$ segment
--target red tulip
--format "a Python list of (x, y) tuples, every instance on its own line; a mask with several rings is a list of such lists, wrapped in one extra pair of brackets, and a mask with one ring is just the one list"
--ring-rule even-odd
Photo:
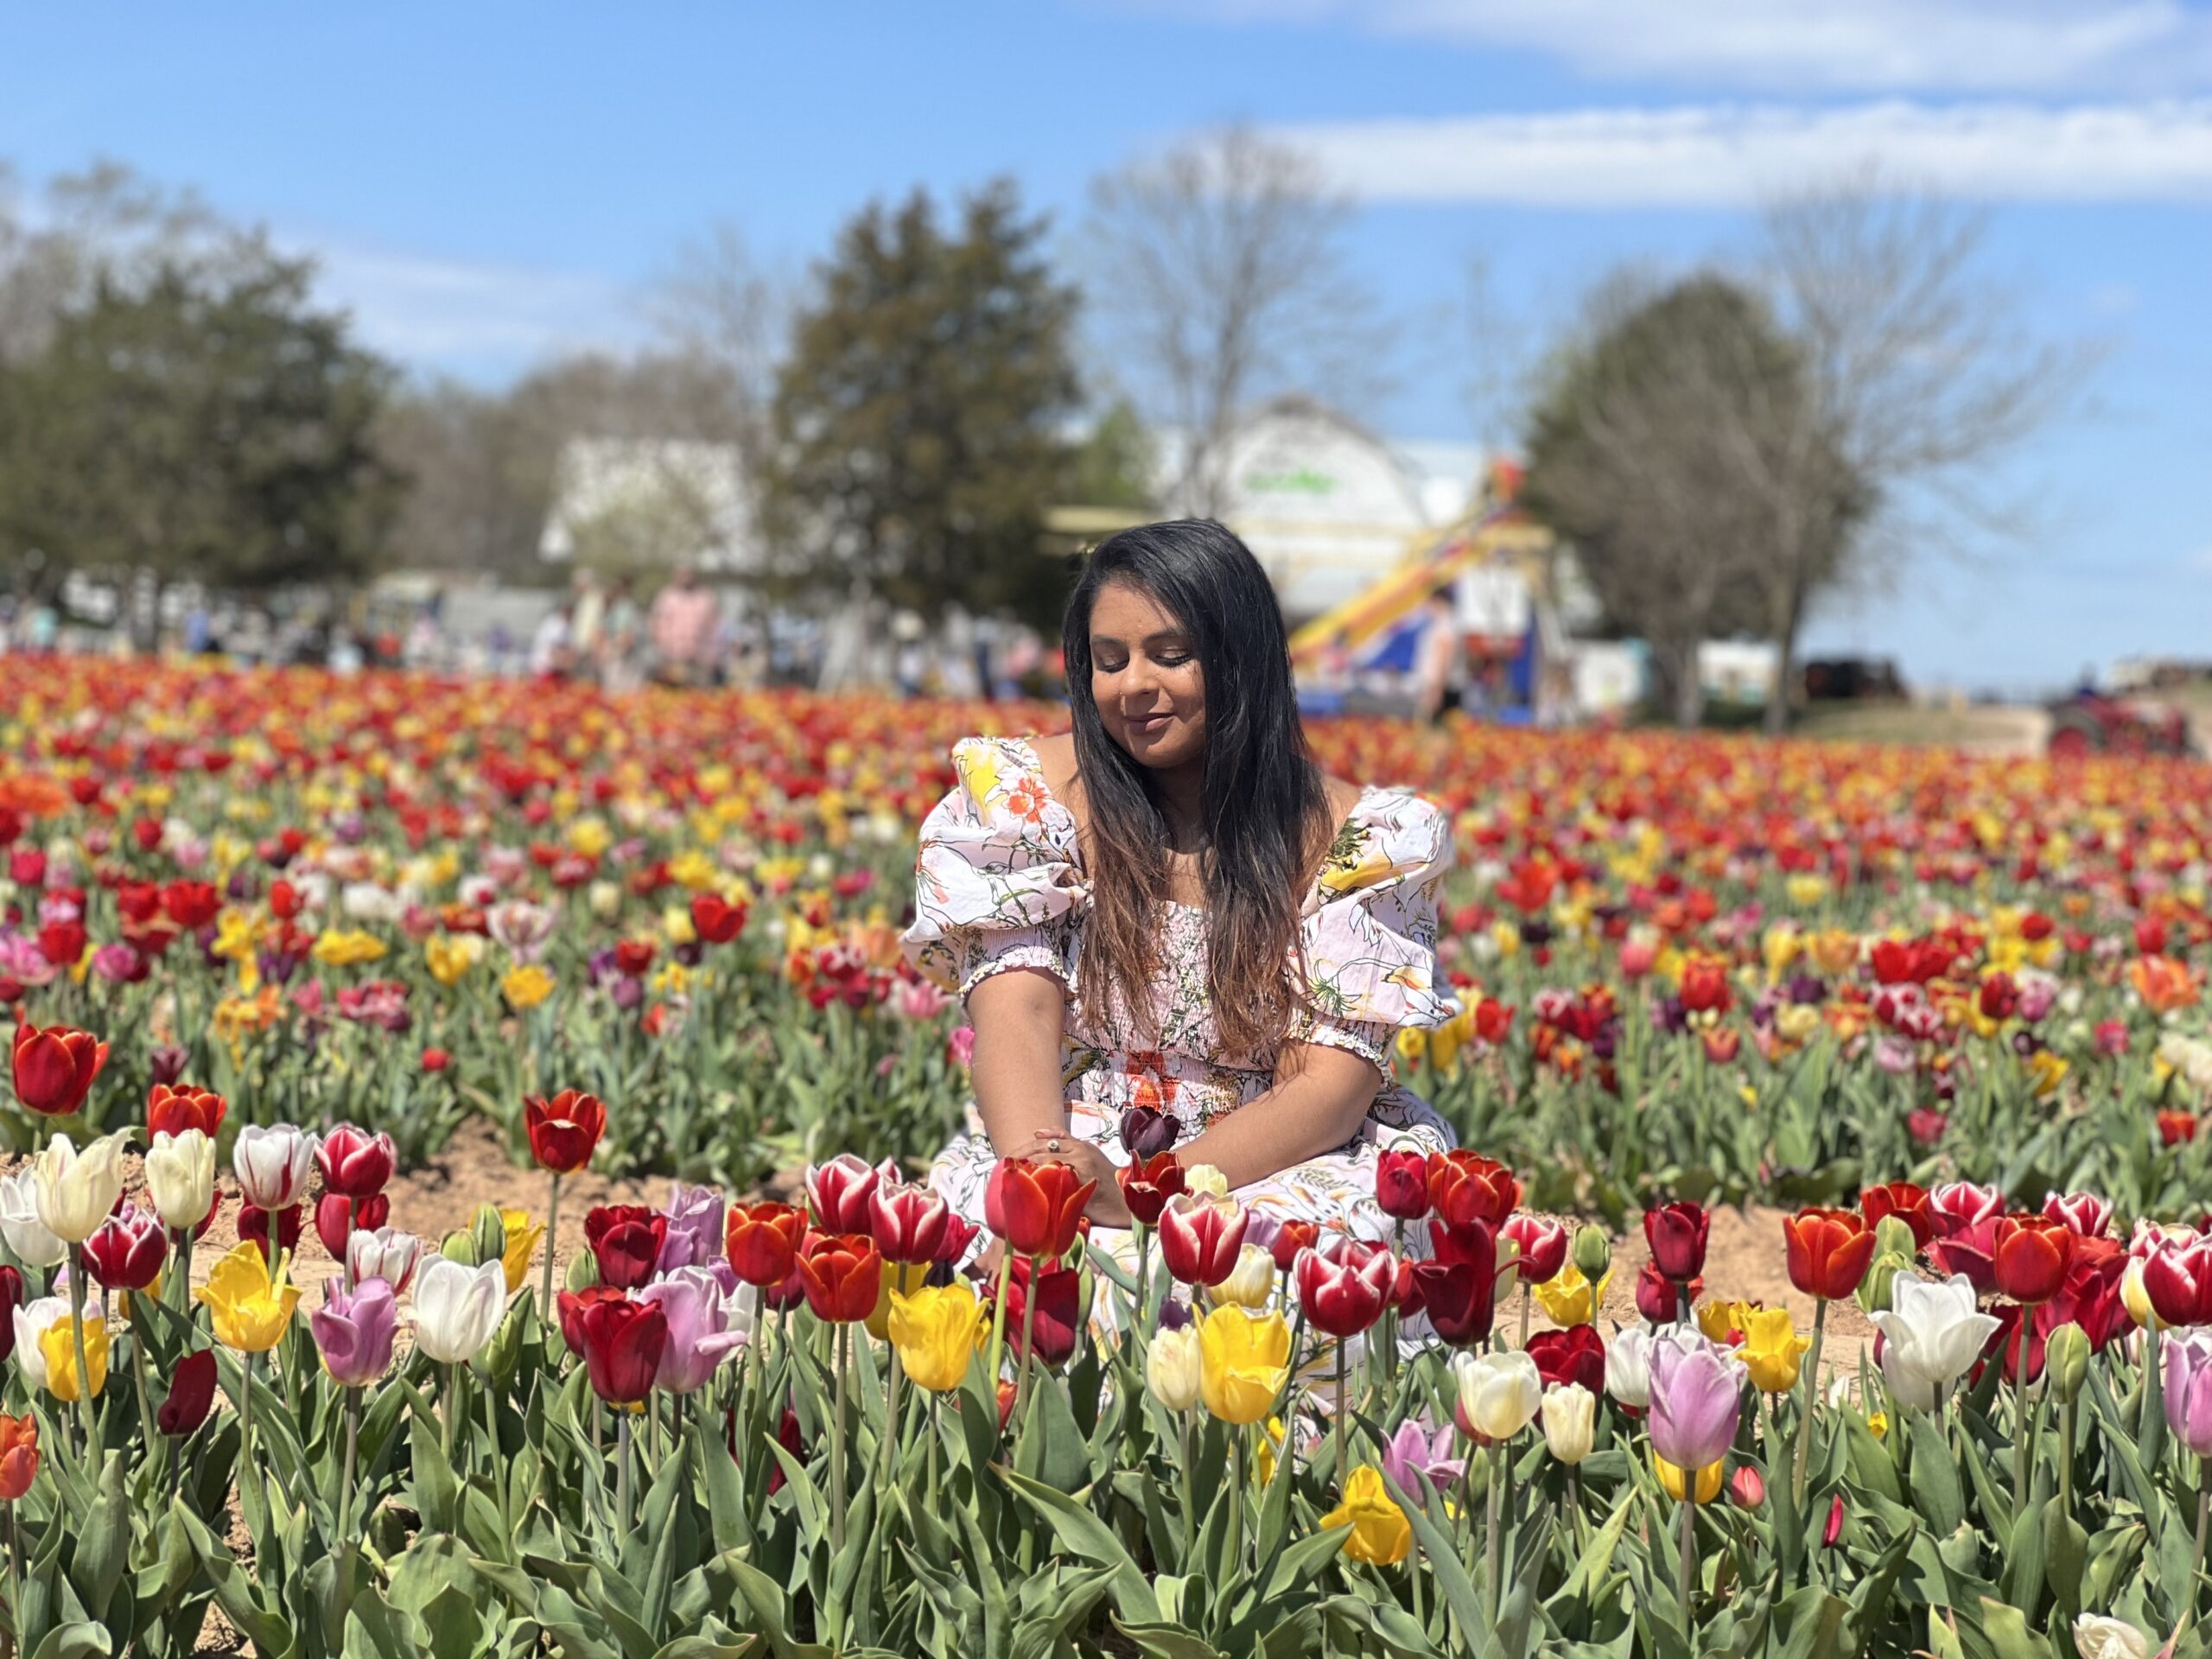
[(806, 1215), (787, 1204), (766, 1202), (746, 1205), (732, 1205), (725, 1217), (725, 1245), (729, 1262), (741, 1281), (757, 1287), (780, 1287), (791, 1278), (806, 1233)]
[(882, 1260), (872, 1239), (863, 1234), (810, 1236), (796, 1262), (809, 1306), (817, 1317), (834, 1324), (864, 1321), (875, 1309), (880, 1287)]
[(942, 1194), (921, 1184), (880, 1183), (870, 1196), (870, 1233), (885, 1261), (904, 1264), (931, 1262), (938, 1259), (950, 1216), (950, 1206)]
[(1431, 1154), (1426, 1160), (1429, 1203), (1436, 1217), (1455, 1225), (1478, 1219), (1494, 1229), (1503, 1225), (1520, 1202), (1521, 1187), (1511, 1171), (1492, 1160), (1463, 1150)]
[(149, 1092), (147, 1113), (147, 1135), (149, 1143), (159, 1134), (181, 1135), (185, 1130), (197, 1128), (212, 1139), (217, 1135), (227, 1110), (225, 1097), (207, 1090), (191, 1086), (176, 1087), (166, 1083), (156, 1083)]
[(1428, 1229), (1432, 1259), (1448, 1264), (1463, 1264), (1488, 1268), (1495, 1274), (1498, 1267), (1497, 1234), (1489, 1224), (1478, 1220), (1458, 1225), (1433, 1219)]
[(2063, 1225), (2080, 1237), (2093, 1237), (2104, 1234), (2111, 1220), (2112, 1206), (2105, 1198), (2087, 1192), (2060, 1194), (2053, 1192), (2047, 1197), (2043, 1212), (2045, 1217)]
[(1938, 1186), (1929, 1193), (1929, 1205), (1936, 1237), (1948, 1236), (1954, 1231), (1994, 1220), (2003, 1212), (2003, 1196), (1996, 1188), (1967, 1182), (1956, 1182)]
[(2142, 1283), (2160, 1323), (2171, 1328), (2212, 1324), (2212, 1242), (2200, 1237), (2183, 1243), (2164, 1241), (2144, 1260)]
[(1402, 1320), (1410, 1319), (1426, 1312), (1420, 1281), (1415, 1275), (1416, 1261), (1409, 1256), (1399, 1259), (1391, 1294), (1391, 1305)]
[(853, 1154), (842, 1154), (823, 1165), (808, 1167), (805, 1182), (816, 1224), (830, 1233), (867, 1233), (873, 1224), (871, 1202), (877, 1187), (885, 1180), (898, 1180), (897, 1167), (889, 1160), (874, 1168)]
[(1300, 1251), (1319, 1245), (1319, 1230), (1314, 1223), (1289, 1219), (1279, 1222), (1270, 1252), (1279, 1272), (1289, 1272), (1294, 1270)]
[(1096, 1181), (1080, 1181), (1071, 1166), (1059, 1162), (1039, 1162), (1019, 1156), (1000, 1159), (988, 1180), (985, 1200), (988, 1226), (1017, 1255), (1057, 1258), (1065, 1255), (1075, 1241), (1078, 1223), (1096, 1189)]
[(1710, 1217), (1700, 1205), (1678, 1202), (1644, 1212), (1643, 1225), (1653, 1262), (1660, 1274), (1673, 1281), (1694, 1280), (1701, 1274), (1707, 1252)]
[(270, 1222), (273, 1215), (276, 1228), (275, 1248), (279, 1252), (296, 1250), (302, 1227), (302, 1205), (293, 1205), (273, 1212), (250, 1204), (241, 1205), (237, 1230), (241, 1240), (250, 1240), (257, 1245), (266, 1262), (270, 1256)]
[[(1048, 1267), (1037, 1280), (1038, 1299), (1033, 1326), (1035, 1357), (1046, 1366), (1064, 1364), (1074, 1353), (1083, 1319), (1079, 1303), (1082, 1274), (1077, 1269)], [(1021, 1336), (1031, 1278), (1031, 1258), (1016, 1256), (1008, 1281), (1006, 1331), (1017, 1359), (1023, 1358)]]
[(1936, 1236), (1936, 1221), (1927, 1191), (1915, 1183), (1898, 1181), (1866, 1189), (1861, 1195), (1861, 1210), (1869, 1228), (1876, 1227), (1885, 1216), (1896, 1215), (1911, 1229), (1916, 1250), (1926, 1249)]
[(320, 1139), (315, 1154), (326, 1192), (362, 1199), (378, 1194), (390, 1181), (396, 1166), (396, 1149), (390, 1134), (380, 1132), (372, 1135), (349, 1123), (340, 1123)]
[(729, 944), (743, 929), (748, 914), (744, 903), (732, 904), (712, 893), (702, 893), (692, 898), (690, 911), (693, 927), (700, 939), (710, 944)]
[[(1993, 1252), (1996, 1222), (1993, 1218), (1968, 1225), (1947, 1221), (1937, 1213), (1938, 1236), (1928, 1247), (1929, 1260), (1945, 1274), (1964, 1274), (1980, 1294), (1987, 1294), (1995, 1287)], [(1939, 1230), (1948, 1225), (1952, 1229), (1946, 1233)]]
[(158, 1217), (127, 1203), (109, 1217), (84, 1242), (83, 1251), (87, 1270), (93, 1280), (108, 1289), (137, 1292), (148, 1289), (159, 1276), (166, 1253), (166, 1237)]
[(1235, 1270), (1249, 1224), (1249, 1212), (1233, 1199), (1185, 1193), (1172, 1200), (1161, 1214), (1159, 1228), (1162, 1259), (1176, 1280), (1185, 1284), (1211, 1286), (1225, 1281)]
[(606, 1128), (607, 1114), (603, 1103), (595, 1096), (569, 1088), (547, 1099), (531, 1096), (524, 1098), (524, 1126), (532, 1156), (541, 1168), (564, 1176), (586, 1168)]
[(1529, 1339), (1525, 1351), (1534, 1360), (1546, 1385), (1578, 1383), (1601, 1399), (1605, 1396), (1605, 1345), (1592, 1324), (1585, 1324), (1538, 1333)]
[[(1653, 1324), (1666, 1324), (1680, 1319), (1682, 1310), (1677, 1281), (1662, 1274), (1656, 1261), (1647, 1261), (1638, 1275), (1635, 1286), (1635, 1299), (1641, 1317)], [(1692, 1278), (1688, 1282), (1688, 1297), (1692, 1306), (1703, 1294), (1702, 1278)]]
[(592, 1301), (578, 1314), (578, 1330), (591, 1385), (601, 1398), (614, 1405), (642, 1402), (650, 1392), (666, 1344), (668, 1334), (666, 1314), (659, 1303), (635, 1301), (625, 1297), (612, 1297)]
[(391, 1205), (388, 1195), (379, 1192), (365, 1198), (353, 1199), (340, 1192), (327, 1192), (319, 1198), (315, 1209), (315, 1224), (318, 1236), (329, 1255), (341, 1262), (345, 1259), (347, 1240), (352, 1231), (358, 1230), (373, 1230), (388, 1224)]
[(1834, 1548), (1840, 1539), (1846, 1511), (1844, 1499), (1841, 1493), (1834, 1495), (1823, 1529), (1822, 1544), (1823, 1548)]
[(602, 1205), (588, 1211), (585, 1225), (587, 1241), (597, 1262), (600, 1282), (626, 1290), (642, 1287), (653, 1275), (665, 1236), (667, 1217), (641, 1205)]
[(1728, 1482), (1728, 1493), (1731, 1503), (1739, 1509), (1756, 1510), (1764, 1503), (1765, 1492), (1763, 1478), (1756, 1468), (1747, 1464), (1739, 1464), (1731, 1473)]
[(1494, 1268), (1486, 1271), (1470, 1263), (1415, 1262), (1412, 1276), (1433, 1328), (1440, 1338), (1456, 1345), (1471, 1346), (1487, 1340), (1494, 1319), (1496, 1275)]
[(217, 1377), (217, 1361), (212, 1348), (192, 1351), (178, 1363), (167, 1394), (156, 1413), (157, 1426), (162, 1434), (172, 1438), (188, 1437), (206, 1420), (212, 1408)]
[(1417, 1151), (1394, 1149), (1382, 1151), (1378, 1157), (1376, 1175), (1376, 1202), (1384, 1213), (1401, 1219), (1412, 1220), (1426, 1217), (1429, 1209), (1427, 1161), (1426, 1155)]
[(1136, 1224), (1155, 1225), (1169, 1200), (1186, 1191), (1185, 1170), (1172, 1151), (1160, 1153), (1148, 1160), (1137, 1159), (1116, 1171), (1116, 1179), (1125, 1204)]
[(1360, 1333), (1374, 1324), (1387, 1304), (1395, 1281), (1395, 1260), (1389, 1249), (1343, 1237), (1333, 1240), (1325, 1251), (1306, 1248), (1298, 1255), (1293, 1273), (1300, 1306), (1309, 1323), (1317, 1329), (1342, 1339)]
[(2008, 1215), (1999, 1219), (1994, 1229), (1993, 1257), (1997, 1292), (2023, 1304), (2039, 1304), (2056, 1294), (2064, 1282), (2075, 1236), (2066, 1227), (2041, 1215)]
[(1521, 1280), (1530, 1285), (1544, 1285), (1558, 1275), (1564, 1267), (1571, 1241), (1567, 1227), (1556, 1219), (1516, 1213), (1501, 1228), (1501, 1235), (1518, 1247), (1516, 1268)]
[(37, 1419), (28, 1413), (19, 1417), (0, 1414), (0, 1503), (10, 1504), (24, 1497), (35, 1480), (40, 1461)]
[(948, 1215), (944, 1236), (934, 1260), (938, 1263), (957, 1264), (966, 1258), (975, 1240), (982, 1230), (957, 1215)]
[(14, 1087), (19, 1102), (28, 1109), (46, 1116), (66, 1116), (79, 1109), (108, 1055), (108, 1046), (86, 1033), (58, 1025), (41, 1029), (25, 1022), (16, 1029), (12, 1052)]
[(1844, 1300), (1855, 1294), (1871, 1263), (1875, 1243), (1875, 1234), (1856, 1211), (1808, 1207), (1783, 1220), (1787, 1249), (1787, 1264), (1791, 1282), (1802, 1293), (1827, 1300)]
[(582, 1357), (585, 1354), (582, 1321), (583, 1312), (594, 1302), (611, 1300), (626, 1300), (628, 1293), (612, 1286), (601, 1284), (588, 1287), (579, 1292), (562, 1291), (556, 1294), (556, 1307), (560, 1326), (564, 1342), (573, 1354)]

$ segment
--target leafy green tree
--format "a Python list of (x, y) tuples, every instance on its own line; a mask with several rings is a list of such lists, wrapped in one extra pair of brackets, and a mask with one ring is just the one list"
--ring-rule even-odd
[(149, 572), (162, 581), (194, 579), (217, 588), (260, 589), (296, 582), (346, 580), (368, 572), (383, 543), (400, 482), (372, 441), (391, 371), (349, 341), (346, 317), (311, 303), (311, 264), (279, 257), (254, 238), (241, 238), (220, 262), (165, 263), (135, 283), (102, 274), (82, 301), (60, 311), (39, 351), (0, 372), (0, 551), (42, 550), (48, 567)]
[(1043, 512), (1066, 486), (1069, 454), (1062, 429), (1079, 396), (1070, 336), (1077, 295), (1054, 277), (1041, 252), (1046, 221), (1023, 215), (1013, 185), (1001, 182), (964, 201), (950, 229), (920, 191), (895, 210), (874, 204), (845, 227), (810, 302), (801, 309), (773, 400), (767, 500), (776, 572), (786, 582), (906, 606), (934, 618), (950, 606), (1048, 618), (1065, 588), (1065, 570), (1039, 550)]
[(1700, 274), (1655, 294), (1619, 285), (1601, 295), (1589, 328), (1554, 360), (1529, 422), (1524, 502), (1569, 543), (1612, 626), (1649, 642), (1662, 700), (1681, 725), (1695, 725), (1703, 715), (1697, 658), (1701, 641), (1742, 633), (1774, 639), (1782, 649), (1783, 708), (1791, 648), (1807, 601), (1837, 577), (1853, 531), (1871, 505), (1870, 493), (1846, 458), (1834, 429), (1818, 417), (1802, 351), (1753, 294), (1719, 276)]

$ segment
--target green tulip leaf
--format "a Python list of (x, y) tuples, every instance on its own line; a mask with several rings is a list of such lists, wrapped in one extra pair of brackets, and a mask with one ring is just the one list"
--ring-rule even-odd
[(2062, 1610), (2077, 1610), (2081, 1605), (2081, 1591), (2088, 1546), (2088, 1531), (2063, 1509), (2056, 1496), (2044, 1507), (2041, 1516), (2046, 1579), (2050, 1592)]
[(54, 1628), (39, 1643), (31, 1659), (105, 1659), (114, 1652), (112, 1636), (104, 1625), (86, 1621), (79, 1621)]
[(1914, 1509), (1923, 1517), (1929, 1529), (1939, 1536), (1947, 1536), (1956, 1530), (1965, 1519), (1965, 1495), (1959, 1478), (1957, 1465), (1940, 1415), (1916, 1414), (1899, 1424), (1899, 1430), (1909, 1434), (1909, 1471)]
[(1016, 1494), (1030, 1503), (1052, 1527), (1060, 1543), (1082, 1559), (1113, 1569), (1112, 1592), (1118, 1618), (1144, 1624), (1158, 1622), (1158, 1605), (1143, 1575), (1109, 1528), (1094, 1512), (1062, 1492), (1028, 1477), (1009, 1471), (1005, 1478)]
[(1189, 1630), (1167, 1624), (1130, 1624), (1117, 1619), (1115, 1627), (1148, 1659), (1224, 1659), (1216, 1649)]
[(1446, 1528), (1434, 1520), (1419, 1500), (1399, 1485), (1386, 1471), (1382, 1475), (1391, 1496), (1407, 1516), (1420, 1546), (1422, 1558), (1433, 1573), (1435, 1588), (1451, 1608), (1463, 1631), (1486, 1630), (1491, 1624), (1474, 1585), (1460, 1561), (1457, 1544)]

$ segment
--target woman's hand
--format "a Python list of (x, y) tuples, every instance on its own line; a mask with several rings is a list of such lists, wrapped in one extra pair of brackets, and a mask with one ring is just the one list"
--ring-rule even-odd
[[(1039, 1128), (1034, 1132), (1036, 1145), (1030, 1155), (1037, 1161), (1063, 1163), (1073, 1169), (1081, 1180), (1096, 1180), (1097, 1186), (1086, 1207), (1086, 1213), (1095, 1224), (1121, 1228), (1130, 1227), (1133, 1219), (1122, 1198), (1114, 1164), (1096, 1144), (1066, 1131)], [(1057, 1143), (1058, 1150), (1047, 1149)]]

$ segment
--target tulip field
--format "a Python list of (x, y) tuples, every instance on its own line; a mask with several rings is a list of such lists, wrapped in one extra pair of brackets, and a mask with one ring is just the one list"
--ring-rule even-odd
[[(125, 1654), (701, 1659), (754, 1656), (1943, 1656), (2212, 1654), (2212, 1136), (2196, 1133), (2212, 1099), (2212, 767), (2175, 760), (2034, 760), (1714, 737), (1324, 722), (1311, 735), (1333, 772), (1418, 789), (1452, 814), (1457, 849), (1438, 949), (1462, 1014), (1401, 1040), (1392, 1064), (1455, 1128), (1459, 1152), (1385, 1151), (1376, 1179), (1384, 1236), (1336, 1236), (1245, 1209), (1211, 1168), (1178, 1159), (1173, 1111), (1133, 1115), (1122, 1194), (1139, 1224), (1138, 1270), (1087, 1240), (1090, 1191), (1066, 1165), (1005, 1159), (989, 1179), (986, 1239), (917, 1178), (962, 1118), (972, 1039), (956, 1001), (901, 961), (917, 823), (948, 786), (958, 736), (1056, 728), (1056, 709), (588, 687), (0, 657), (0, 995), (17, 1017), (0, 1112), (0, 1641), (30, 1659)], [(506, 1198), (473, 1214), (408, 1213), (395, 1179), (488, 1124), (513, 1165)], [(1716, 1210), (1775, 1205), (1767, 1306), (1707, 1260)], [(603, 1176), (673, 1182), (665, 1206), (574, 1198)]]

